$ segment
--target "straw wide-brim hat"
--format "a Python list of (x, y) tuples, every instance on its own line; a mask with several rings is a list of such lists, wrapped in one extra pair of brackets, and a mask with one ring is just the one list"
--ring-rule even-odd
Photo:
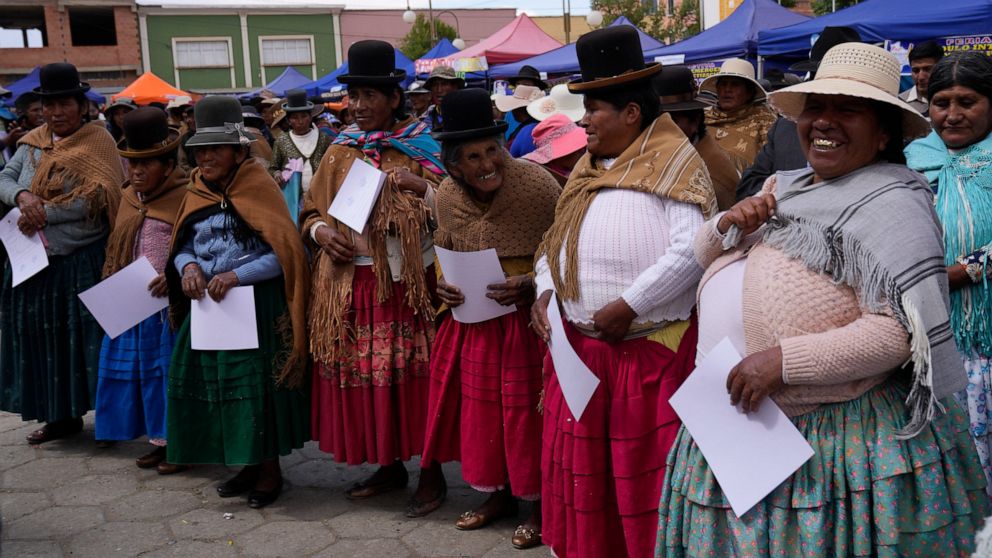
[(549, 95), (541, 98), (529, 104), (527, 110), (532, 117), (539, 121), (543, 121), (557, 114), (563, 115), (573, 122), (581, 120), (585, 112), (582, 95), (571, 94), (566, 83), (553, 86)]
[(543, 90), (538, 87), (532, 86), (520, 85), (515, 87), (512, 95), (500, 94), (495, 95), (494, 101), (497, 109), (504, 113), (509, 112), (518, 108), (526, 107), (533, 102), (545, 97)]
[(899, 92), (901, 64), (895, 56), (879, 47), (862, 43), (851, 42), (835, 46), (826, 53), (813, 80), (788, 87), (769, 94), (769, 101), (773, 108), (790, 120), (796, 120), (804, 110), (807, 94), (844, 95), (868, 99), (901, 108), (904, 139), (908, 140), (927, 135), (931, 130), (930, 123), (916, 110), (898, 97)]
[(756, 79), (755, 74), (755, 70), (752, 64), (745, 59), (727, 59), (722, 65), (719, 72), (704, 79), (700, 86), (700, 91), (707, 91), (716, 93), (716, 85), (719, 78), (724, 77), (730, 77), (739, 78), (749, 82), (755, 86), (756, 92), (752, 102), (759, 102), (767, 99), (767, 92)]

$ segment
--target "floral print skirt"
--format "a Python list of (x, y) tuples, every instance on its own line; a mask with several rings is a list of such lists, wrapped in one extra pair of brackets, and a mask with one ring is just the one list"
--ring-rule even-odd
[(992, 424), (992, 409), (989, 405), (990, 392), (992, 392), (992, 362), (988, 357), (973, 352), (964, 361), (969, 383), (966, 390), (955, 394), (961, 406), (968, 410), (969, 424), (969, 430), (974, 440), (980, 461), (986, 477), (988, 494), (992, 494), (992, 459), (990, 459), (990, 424)]
[(911, 440), (899, 440), (895, 433), (907, 423), (906, 387), (892, 378), (857, 399), (824, 406), (791, 419), (816, 451), (815, 456), (740, 519), (731, 509), (698, 447), (683, 426), (667, 461), (667, 472), (662, 487), (656, 556), (669, 558), (790, 557), (864, 556), (881, 557), (968, 557), (973, 550), (975, 533), (990, 508), (983, 475), (968, 431), (965, 413), (952, 398), (942, 401), (947, 411)]

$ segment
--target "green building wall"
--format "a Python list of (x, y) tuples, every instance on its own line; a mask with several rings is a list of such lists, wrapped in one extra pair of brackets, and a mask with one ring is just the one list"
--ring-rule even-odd
[[(337, 68), (338, 64), (335, 56), (333, 19), (331, 14), (287, 15), (247, 15), (250, 59), (254, 73), (253, 80), (255, 88), (275, 78), (284, 70), (286, 66), (269, 66), (264, 68), (264, 76), (261, 65), (258, 40), (260, 36), (313, 35), (316, 71), (316, 78), (325, 75)], [(307, 66), (295, 66), (297, 70), (305, 76), (311, 76), (311, 68)]]

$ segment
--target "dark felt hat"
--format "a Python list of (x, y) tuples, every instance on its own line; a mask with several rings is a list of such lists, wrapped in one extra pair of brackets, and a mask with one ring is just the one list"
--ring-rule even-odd
[(237, 99), (233, 97), (217, 95), (205, 97), (194, 106), (194, 116), (196, 124), (196, 133), (187, 141), (186, 146), (190, 147), (210, 145), (238, 145), (247, 146), (255, 139), (245, 128), (242, 113), (242, 108)]
[(349, 73), (342, 75), (337, 78), (340, 83), (348, 85), (382, 85), (397, 84), (403, 81), (406, 77), (405, 71), (395, 67), (395, 52), (393, 46), (386, 42), (379, 40), (363, 40), (352, 44), (348, 51)]
[(823, 28), (822, 32), (812, 47), (809, 59), (795, 63), (789, 67), (789, 71), (806, 72), (812, 72), (816, 71), (826, 52), (835, 46), (843, 43), (854, 42), (862, 42), (860, 35), (854, 28), (845, 26), (828, 26)]
[(119, 152), (121, 156), (130, 159), (140, 159), (157, 157), (176, 150), (180, 143), (180, 135), (178, 131), (169, 127), (166, 113), (158, 108), (150, 107), (141, 107), (130, 112), (124, 116), (123, 127), (124, 137)]
[(665, 66), (662, 71), (652, 78), (652, 86), (662, 102), (662, 110), (666, 112), (675, 112), (706, 109), (712, 105), (699, 99), (697, 86), (695, 78), (690, 69), (683, 65)]
[(576, 43), (576, 50), (581, 72), (581, 79), (570, 82), (568, 86), (571, 92), (579, 93), (593, 90), (611, 88), (644, 80), (662, 70), (661, 64), (655, 63), (645, 64), (638, 33), (632, 26), (619, 25), (591, 31), (579, 37)]
[(301, 112), (309, 112), (313, 110), (314, 104), (308, 100), (306, 91), (302, 89), (293, 89), (286, 92), (286, 102), (282, 104), (282, 108), (286, 113)]
[(549, 86), (546, 82), (541, 79), (540, 72), (535, 67), (528, 65), (524, 65), (515, 76), (509, 77), (507, 81), (512, 85), (517, 85), (517, 82), (522, 79), (526, 79), (534, 81), (541, 90), (547, 90)]
[(505, 132), (508, 126), (505, 121), (495, 121), (492, 117), (492, 102), (487, 91), (477, 88), (471, 88), (454, 91), (444, 96), (441, 103), (441, 112), (444, 116), (443, 127), (442, 131), (432, 132), (432, 137), (439, 141), (464, 140), (500, 135)]
[(60, 62), (48, 64), (42, 67), (40, 71), (40, 86), (33, 91), (43, 97), (71, 96), (80, 93), (84, 93), (90, 90), (90, 85), (80, 81), (78, 70), (73, 64)]
[(245, 125), (258, 128), (264, 127), (264, 120), (255, 107), (250, 105), (242, 105), (242, 117)]

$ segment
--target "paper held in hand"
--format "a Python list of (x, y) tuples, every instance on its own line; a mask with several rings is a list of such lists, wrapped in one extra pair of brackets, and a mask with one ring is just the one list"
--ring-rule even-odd
[(551, 328), (550, 350), (557, 378), (568, 407), (576, 421), (580, 420), (600, 381), (581, 359), (571, 345), (567, 337), (558, 304), (556, 293), (553, 293), (548, 306), (548, 318)]
[(115, 338), (168, 306), (169, 302), (168, 297), (154, 297), (148, 289), (148, 285), (159, 275), (146, 257), (143, 256), (96, 285), (78, 295), (81, 300), (110, 338)]
[(355, 159), (338, 192), (335, 196), (328, 210), (328, 214), (360, 234), (364, 228), (383, 186), (387, 175), (383, 172), (362, 161)]
[(259, 345), (256, 318), (254, 292), (253, 286), (243, 286), (230, 289), (220, 303), (216, 302), (206, 293), (200, 300), (192, 300), (190, 321), (191, 345), (192, 350), (230, 350), (257, 349)]
[(776, 488), (814, 455), (814, 450), (790, 420), (770, 398), (761, 402), (758, 411), (746, 415), (739, 407), (731, 405), (726, 383), (729, 373), (742, 359), (730, 340), (725, 337), (700, 363), (671, 398), (670, 403), (697, 444), (736, 515), (740, 517)]
[(16, 225), (21, 215), (19, 208), (15, 207), (8, 212), (0, 222), (0, 239), (5, 247), (12, 271), (12, 288), (17, 286), (48, 266), (48, 259), (41, 233), (37, 232), (29, 236), (24, 235)]
[(461, 323), (477, 323), (512, 313), (517, 309), (515, 305), (504, 306), (486, 296), (489, 284), (497, 284), (505, 282), (506, 278), (501, 266), (495, 249), (471, 252), (458, 252), (438, 247), (434, 248), (446, 282), (460, 289), (465, 298), (464, 303), (451, 309), (453, 318)]

